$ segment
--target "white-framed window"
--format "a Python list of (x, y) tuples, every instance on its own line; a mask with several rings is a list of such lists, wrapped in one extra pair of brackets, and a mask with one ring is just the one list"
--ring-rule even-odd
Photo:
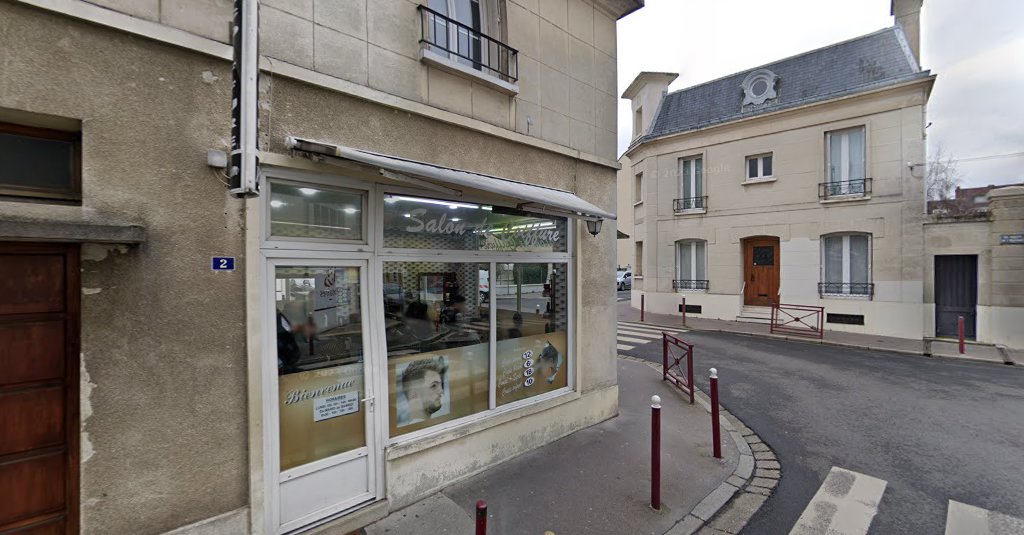
[(643, 241), (636, 241), (635, 244), (635, 251), (636, 265), (634, 271), (634, 277), (643, 277)]
[(822, 262), (821, 281), (819, 285), (819, 295), (834, 295), (869, 296), (873, 295), (873, 287), (871, 275), (871, 235), (863, 233), (843, 233), (822, 236)]
[(757, 180), (773, 178), (773, 154), (769, 153), (752, 156), (748, 156), (746, 160), (746, 173), (747, 180)]
[(840, 195), (865, 195), (866, 175), (866, 135), (864, 126), (860, 126), (826, 133), (827, 155), (827, 177), (823, 198)]
[(635, 175), (634, 188), (634, 204), (639, 204), (643, 202), (643, 174), (642, 172)]
[(633, 137), (635, 138), (640, 136), (642, 132), (642, 107), (638, 108), (634, 111), (633, 126)]
[(679, 197), (674, 204), (674, 209), (677, 213), (692, 210), (706, 210), (703, 182), (703, 157), (697, 157), (679, 159)]
[(706, 273), (706, 240), (680, 240), (675, 242), (676, 262), (675, 278), (673, 282), (673, 288), (679, 290), (708, 290), (708, 281)]

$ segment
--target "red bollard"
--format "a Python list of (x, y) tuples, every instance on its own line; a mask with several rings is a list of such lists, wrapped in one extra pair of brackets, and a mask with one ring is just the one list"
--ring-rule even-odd
[(651, 480), (651, 507), (656, 510), (660, 510), (660, 448), (661, 444), (660, 429), (660, 416), (661, 408), (659, 396), (655, 395), (651, 397), (652, 421)]
[(715, 458), (722, 459), (719, 411), (718, 384), (717, 370), (714, 368), (710, 368), (710, 389), (711, 405), (712, 423), (713, 445), (713, 454)]
[(958, 316), (958, 331), (959, 351), (960, 355), (965, 353), (965, 318), (962, 316)]
[(640, 321), (644, 323), (645, 303), (645, 295), (641, 293), (641, 314)]
[(487, 529), (487, 503), (483, 500), (478, 500), (476, 504), (476, 535), (486, 535)]
[(686, 300), (684, 296), (682, 299), (681, 297), (682, 303), (681, 301), (682, 320), (682, 324), (685, 328), (686, 324)]

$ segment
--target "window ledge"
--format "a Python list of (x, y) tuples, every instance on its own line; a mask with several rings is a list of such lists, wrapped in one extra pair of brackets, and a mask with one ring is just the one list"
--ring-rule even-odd
[(757, 184), (769, 183), (776, 182), (778, 178), (772, 177), (764, 177), (758, 178), (748, 179), (741, 183), (741, 185), (745, 186)]
[(421, 50), (421, 61), (427, 64), (438, 68), (455, 75), (470, 79), (477, 82), (487, 85), (506, 94), (514, 96), (519, 93), (519, 88), (518, 84), (505, 81), (452, 60), (444, 55), (424, 47)]
[(831, 299), (854, 300), (872, 300), (873, 295), (869, 294), (850, 294), (828, 293), (819, 294), (819, 299)]
[(818, 202), (821, 204), (831, 204), (864, 201), (871, 200), (871, 195), (855, 194), (851, 194), (849, 195), (840, 195), (831, 197), (827, 199), (822, 199)]
[(50, 242), (103, 243), (132, 245), (144, 243), (146, 239), (146, 229), (140, 225), (117, 224), (99, 224), (81, 221), (47, 221), (15, 219), (0, 217), (0, 240), (26, 240)]
[(705, 294), (709, 292), (709, 290), (707, 289), (676, 289), (675, 292), (678, 293), (700, 293)]
[(707, 214), (707, 208), (696, 208), (694, 209), (690, 209), (675, 211), (673, 215), (677, 216), (698, 215)]

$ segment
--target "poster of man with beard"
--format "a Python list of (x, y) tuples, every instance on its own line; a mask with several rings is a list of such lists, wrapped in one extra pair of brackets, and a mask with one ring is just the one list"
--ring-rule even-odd
[(422, 422), (432, 418), (438, 418), (449, 415), (450, 409), (450, 398), (449, 383), (447, 379), (448, 356), (439, 356), (433, 358), (423, 359), (410, 362), (400, 369), (396, 378), (398, 395), (396, 421), (397, 427), (402, 427)]

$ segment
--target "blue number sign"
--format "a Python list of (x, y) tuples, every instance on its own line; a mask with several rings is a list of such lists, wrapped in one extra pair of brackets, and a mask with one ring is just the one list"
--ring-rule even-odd
[(212, 257), (211, 266), (213, 271), (235, 271), (235, 257)]

